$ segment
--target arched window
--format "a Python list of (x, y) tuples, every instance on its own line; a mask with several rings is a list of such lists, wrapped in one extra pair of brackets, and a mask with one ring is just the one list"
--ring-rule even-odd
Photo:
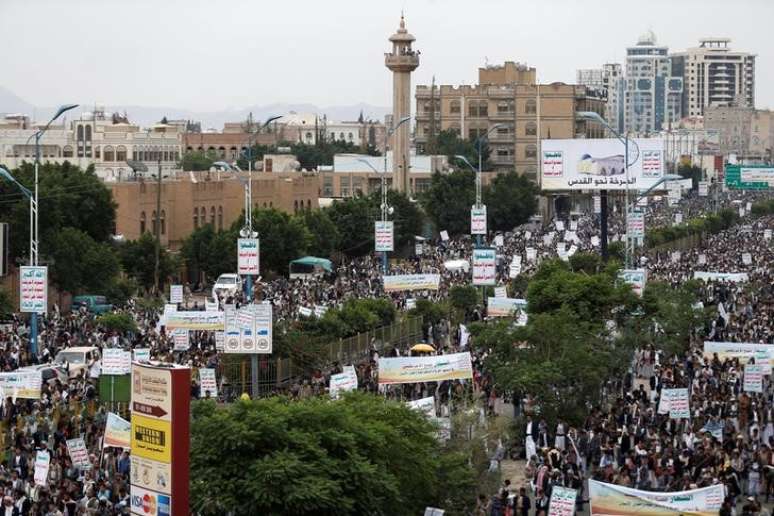
[(83, 141), (84, 137), (84, 129), (82, 125), (78, 125), (77, 128), (77, 141), (79, 142)]
[(309, 198), (307, 201), (307, 211), (311, 211), (311, 201)]
[(104, 147), (104, 161), (107, 162), (111, 162), (115, 161), (115, 155), (112, 146), (109, 146), (109, 145)]
[(353, 133), (349, 132), (348, 135), (348, 137), (349, 141), (353, 141)]
[(140, 233), (141, 235), (145, 233), (146, 229), (146, 216), (145, 212), (142, 212), (140, 216)]
[(339, 139), (342, 141), (344, 141), (345, 137), (344, 138), (344, 134), (342, 131), (339, 136)]
[(454, 99), (450, 101), (450, 113), (453, 114), (459, 114), (461, 109), (461, 105), (460, 100)]
[(199, 227), (199, 212), (198, 208), (195, 207), (193, 211), (193, 225), (195, 229)]
[(166, 234), (165, 214), (165, 210), (160, 211), (160, 231), (162, 235)]
[(526, 146), (525, 153), (526, 158), (536, 158), (537, 156), (537, 149), (536, 145), (532, 144), (530, 144)]
[(152, 222), (151, 220), (152, 228), (152, 232), (155, 237), (157, 230), (157, 212), (154, 210), (152, 213)]
[(219, 205), (218, 212), (218, 230), (223, 230), (223, 207)]
[(535, 100), (533, 99), (529, 99), (526, 101), (525, 108), (525, 113), (531, 114), (535, 114), (537, 109), (537, 104)]
[[(311, 132), (307, 132), (305, 135), (306, 140), (309, 142), (313, 141), (312, 140), (312, 134)], [(343, 134), (342, 137), (343, 139)]]
[(210, 212), (210, 223), (213, 227), (214, 228), (215, 227), (216, 215), (216, 211), (214, 206), (212, 206)]
[(87, 141), (91, 141), (92, 139), (92, 127), (87, 125), (85, 128), (85, 140)]
[(218, 154), (222, 160), (226, 158), (226, 151), (225, 147), (221, 146), (218, 149)]
[(235, 160), (236, 160), (238, 156), (236, 147), (232, 146), (230, 149), (230, 159)]
[(66, 145), (63, 149), (63, 157), (67, 158), (69, 157), (73, 157), (73, 150), (72, 146), (68, 145)]
[(528, 136), (533, 136), (537, 135), (537, 126), (535, 122), (529, 122), (526, 124), (525, 129), (525, 134)]
[(294, 213), (298, 213), (298, 200), (295, 200), (294, 203)]
[(127, 158), (126, 148), (124, 146), (120, 145), (119, 145), (116, 150), (116, 161), (124, 162)]

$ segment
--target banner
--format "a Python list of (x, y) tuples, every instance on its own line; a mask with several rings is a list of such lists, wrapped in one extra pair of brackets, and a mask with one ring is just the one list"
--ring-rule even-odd
[(551, 494), (549, 506), (548, 516), (573, 516), (575, 513), (577, 491), (574, 489), (558, 486), (553, 486), (551, 490)]
[(105, 348), (103, 352), (101, 368), (101, 374), (108, 375), (125, 375), (130, 373), (132, 357), (132, 353), (119, 348)]
[(471, 209), (471, 235), (486, 235), (487, 231), (487, 213), (486, 206), (482, 206), (479, 208), (473, 207)]
[(113, 413), (108, 413), (103, 441), (103, 447), (115, 447), (129, 449), (131, 441), (130, 437), (131, 429), (131, 423)]
[(394, 251), (394, 221), (375, 221), (375, 252), (390, 252)]
[(523, 299), (513, 298), (509, 298), (489, 297), (487, 304), (487, 317), (512, 317), (519, 311), (526, 311), (527, 305), (527, 301)]
[(200, 392), (201, 397), (205, 397), (208, 391), (211, 398), (217, 398), (218, 394), (217, 384), (215, 372), (215, 369), (209, 368), (199, 368)]
[(89, 459), (89, 455), (83, 437), (71, 439), (66, 441), (68, 452), (73, 465), (77, 468), (83, 470), (91, 469), (92, 465)]
[(42, 377), (40, 372), (23, 373), (19, 372), (10, 372), (8, 373), (0, 373), (0, 391), (7, 397), (39, 400), (41, 396)]
[(331, 375), (329, 386), (329, 393), (332, 399), (338, 399), (339, 392), (353, 391), (357, 389), (358, 385), (357, 374), (351, 369), (338, 374)]
[(526, 260), (529, 261), (535, 261), (537, 258), (537, 251), (536, 249), (531, 247), (527, 247), (525, 250), (526, 256)]
[(724, 485), (720, 483), (709, 487), (687, 491), (671, 492), (660, 492), (642, 491), (616, 485), (589, 480), (590, 516), (615, 516), (619, 515), (634, 516), (673, 516), (679, 514), (695, 516), (717, 516), (724, 499)]
[(495, 249), (474, 249), (472, 260), (472, 281), (473, 285), (496, 285), (496, 253)]
[(259, 252), (260, 248), (259, 239), (255, 238), (238, 238), (238, 275), (259, 275), (260, 256)]
[(301, 306), (299, 306), (298, 311), (300, 316), (307, 317), (312, 317), (314, 313), (312, 309), (307, 307)]
[(640, 297), (642, 297), (645, 286), (646, 285), (647, 273), (645, 269), (638, 269), (634, 270), (630, 269), (626, 269), (619, 272), (619, 278), (628, 284), (630, 284), (634, 293)]
[(708, 196), (709, 188), (709, 183), (707, 182), (699, 182), (698, 185), (698, 196), (703, 197), (704, 197)]
[(173, 351), (187, 351), (190, 347), (190, 339), (189, 330), (184, 328), (177, 328), (172, 331), (173, 343)]
[(742, 261), (744, 265), (750, 265), (752, 264), (752, 260), (751, 253), (743, 253), (741, 257), (742, 257)]
[(442, 240), (443, 241), (447, 241), (449, 240), (449, 236), (448, 231), (444, 230), (440, 231), (440, 236)]
[(703, 356), (708, 360), (712, 360), (714, 354), (717, 354), (720, 361), (738, 359), (741, 364), (746, 364), (753, 357), (756, 364), (767, 365), (771, 366), (774, 365), (774, 344), (768, 344), (746, 343), (722, 342), (716, 342), (704, 341)]
[(50, 463), (50, 453), (46, 450), (38, 450), (36, 453), (34, 465), (34, 485), (47, 486), (47, 479)]
[(663, 176), (663, 140), (658, 138), (648, 139), (633, 139), (634, 144), (630, 144), (630, 161), (635, 157), (631, 146), (636, 145), (639, 149), (635, 160), (629, 164), (627, 175), (624, 153), (624, 145), (617, 139), (549, 139), (541, 141), (541, 186), (544, 191), (553, 190), (645, 190), (653, 186)]
[(705, 281), (717, 281), (740, 282), (748, 282), (748, 277), (747, 273), (729, 273), (717, 272), (695, 271), (694, 272), (693, 278)]
[(499, 287), (495, 287), (494, 292), (496, 298), (507, 298), (507, 287), (505, 286), (497, 286)]
[(47, 296), (48, 292), (47, 275), (47, 266), (20, 266), (20, 312), (27, 313), (46, 313), (47, 309)]
[(133, 350), (133, 360), (136, 361), (141, 362), (150, 360), (150, 348), (137, 348)]
[(433, 396), (422, 398), (422, 399), (411, 401), (407, 401), (406, 403), (410, 408), (418, 411), (422, 413), (429, 418), (433, 418), (437, 416), (436, 415), (435, 400)]
[(440, 274), (405, 274), (399, 275), (383, 276), (384, 286), (384, 292), (392, 292), (408, 290), (438, 290), (440, 282)]
[(184, 302), (183, 285), (170, 285), (170, 295), (169, 300), (170, 304), (178, 304)]
[(379, 385), (421, 382), (425, 382), (472, 378), (473, 374), (472, 370), (471, 357), (469, 352), (435, 356), (412, 357), (380, 358), (378, 365)]
[(633, 211), (629, 213), (627, 220), (627, 237), (630, 239), (637, 239), (644, 238), (645, 234), (645, 212)]
[(225, 305), (224, 310), (225, 342), (224, 353), (271, 354), (273, 345), (273, 306), (268, 303), (256, 304), (244, 305), (237, 310), (234, 305)]
[[(754, 364), (749, 364), (749, 363), (744, 366), (744, 376), (743, 389), (747, 392), (763, 392), (763, 377), (766, 373), (766, 369), (764, 365)], [(772, 368), (768, 367), (770, 373)]]
[(216, 331), (223, 330), (223, 312), (217, 311), (177, 311), (175, 312), (165, 312), (160, 323), (168, 330), (177, 329), (186, 329), (196, 331)]

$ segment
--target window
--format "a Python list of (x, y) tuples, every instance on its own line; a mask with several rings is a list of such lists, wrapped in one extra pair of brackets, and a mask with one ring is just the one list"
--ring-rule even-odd
[[(312, 140), (312, 134), (311, 132), (307, 132), (305, 135), (305, 137), (306, 141), (311, 142)], [(342, 134), (342, 140), (343, 138), (343, 132)]]
[(344, 197), (348, 197), (350, 194), (350, 179), (347, 175), (347, 177), (341, 177), (340, 180), (340, 196)]
[(537, 110), (537, 105), (535, 100), (533, 99), (529, 99), (526, 101), (525, 108), (525, 113), (531, 114), (535, 114)]
[(166, 234), (165, 215), (165, 210), (162, 210), (160, 216), (160, 232), (163, 236), (164, 235)]
[(329, 175), (323, 176), (323, 185), (322, 192), (324, 197), (333, 197), (333, 177)]
[(471, 100), (468, 107), (469, 116), (474, 117), (484, 117), (488, 116), (488, 109), (486, 100)]
[(525, 153), (525, 157), (529, 159), (529, 158), (533, 158), (533, 159), (537, 157), (537, 149), (536, 145), (532, 144), (526, 146)]
[(67, 158), (68, 157), (73, 157), (73, 147), (68, 145), (63, 148), (63, 157)]
[(309, 198), (307, 201), (307, 211), (311, 211), (311, 201)]
[(145, 212), (142, 212), (140, 216), (140, 233), (141, 235), (145, 233), (146, 229), (146, 216)]
[(84, 138), (84, 128), (82, 125), (78, 125), (77, 128), (77, 140), (78, 142), (82, 142)]
[(363, 190), (363, 178), (358, 176), (354, 176), (352, 180), (352, 187), (353, 195), (361, 195), (364, 193)]
[(154, 210), (152, 213), (152, 222), (151, 220), (152, 226), (152, 231), (153, 235), (156, 235), (157, 229), (157, 212)]
[(350, 142), (353, 141), (353, 133), (349, 132), (348, 134), (348, 138)]
[(298, 214), (298, 200), (295, 200), (294, 203), (294, 213)]
[(85, 129), (85, 139), (87, 142), (91, 142), (92, 138), (92, 130), (91, 126), (86, 126)]
[(115, 157), (113, 148), (110, 146), (106, 146), (104, 149), (104, 161), (109, 162), (115, 161), (114, 159)]
[(487, 130), (482, 128), (469, 128), (468, 139), (473, 142), (477, 139), (482, 135), (485, 135)]
[(126, 161), (127, 157), (126, 147), (122, 146), (118, 146), (116, 150), (116, 155), (115, 160), (118, 161), (122, 162)]
[(222, 230), (223, 228), (223, 207), (219, 205), (218, 212), (218, 230)]
[(214, 206), (212, 206), (210, 212), (210, 223), (213, 227), (214, 228), (215, 227), (216, 215), (216, 211)]
[(513, 101), (500, 101), (502, 102), (498, 102), (497, 109), (497, 113), (500, 114), (509, 114), (513, 112)]
[(453, 99), (450, 103), (450, 113), (453, 114), (459, 114), (461, 109), (461, 104), (459, 100)]
[(341, 131), (339, 139), (342, 141), (344, 141), (345, 137), (344, 139), (344, 133), (342, 132)]
[(98, 159), (101, 157), (101, 148), (99, 147), (95, 147), (95, 158)]
[(536, 136), (537, 134), (537, 126), (535, 122), (529, 122), (526, 124), (525, 129), (525, 134), (528, 136)]

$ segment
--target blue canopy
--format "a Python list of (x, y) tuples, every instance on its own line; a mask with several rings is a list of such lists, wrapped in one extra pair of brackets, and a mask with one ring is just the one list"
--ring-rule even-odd
[(332, 271), (332, 262), (327, 259), (310, 256), (305, 257), (301, 258), (291, 261), (291, 265), (296, 265), (317, 266), (323, 268), (325, 271), (330, 272)]

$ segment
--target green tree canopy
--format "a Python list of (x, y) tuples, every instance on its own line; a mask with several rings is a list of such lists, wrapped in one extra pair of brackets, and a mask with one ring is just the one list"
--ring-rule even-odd
[[(220, 409), (210, 401), (196, 402), (193, 407), (191, 446), (191, 507), (196, 514), (273, 515), (381, 515), (418, 514), (448, 492), (443, 482), (460, 483), (459, 476), (465, 474), (467, 464), (459, 459), (441, 460), (444, 456), (435, 438), (433, 426), (419, 413), (402, 404), (371, 395), (353, 393), (337, 401), (319, 398), (289, 402), (282, 398), (241, 401)], [(441, 465), (452, 469), (440, 473)]]
[(339, 249), (341, 236), (337, 227), (331, 219), (327, 211), (318, 209), (303, 212), (303, 219), (310, 235), (308, 253), (314, 256), (321, 257), (330, 257), (333, 253)]
[(74, 294), (85, 293), (99, 295), (105, 295), (111, 290), (114, 283), (117, 279), (120, 268), (118, 258), (109, 244), (96, 242), (89, 235), (82, 231), (71, 227), (65, 227), (50, 244), (52, 262), (50, 269), (53, 282), (63, 290)]
[(489, 230), (500, 231), (510, 231), (515, 227), (528, 221), (537, 209), (537, 201), (538, 189), (536, 185), (524, 176), (513, 171), (497, 175), (492, 182), (483, 190), (483, 199), (487, 209), (487, 216), (489, 224)]
[(426, 213), (439, 231), (446, 230), (451, 235), (467, 234), (470, 230), (470, 210), (475, 202), (475, 175), (471, 170), (461, 169), (448, 174), (433, 173), (430, 187), (421, 195), (421, 200)]
[(213, 163), (220, 160), (220, 159), (215, 150), (201, 151), (188, 151), (183, 154), (179, 163), (180, 168), (185, 171), (208, 171), (212, 167)]
[[(119, 246), (119, 253), (124, 272), (135, 279), (140, 286), (149, 291), (154, 285), (155, 273), (155, 251), (156, 241), (154, 236), (146, 231), (138, 240), (125, 242)], [(175, 262), (165, 248), (161, 245), (159, 256), (159, 288), (162, 289), (175, 270)]]
[(362, 256), (372, 251), (374, 244), (374, 222), (378, 214), (371, 199), (360, 196), (335, 202), (325, 210), (328, 215), (337, 228), (341, 237), (339, 250), (349, 256)]
[[(260, 240), (261, 271), (270, 270), (278, 274), (286, 275), (291, 261), (305, 254), (310, 240), (310, 235), (304, 223), (304, 219), (299, 216), (292, 216), (273, 208), (253, 210), (253, 230), (258, 232)], [(234, 242), (233, 253), (236, 254), (236, 242)], [(236, 224), (242, 225), (237, 221), (232, 229), (237, 228)]]
[[(434, 145), (434, 149), (437, 154), (447, 156), (450, 163), (456, 163), (462, 168), (467, 166), (459, 162), (455, 156), (461, 155), (465, 157), (474, 167), (478, 167), (478, 161), (477, 140), (464, 139), (460, 137), (459, 132), (453, 129), (447, 129), (439, 132), (435, 139)], [(490, 165), (488, 160), (490, 151), (487, 143), (485, 139), (481, 144), (482, 168), (485, 171), (490, 169)]]

